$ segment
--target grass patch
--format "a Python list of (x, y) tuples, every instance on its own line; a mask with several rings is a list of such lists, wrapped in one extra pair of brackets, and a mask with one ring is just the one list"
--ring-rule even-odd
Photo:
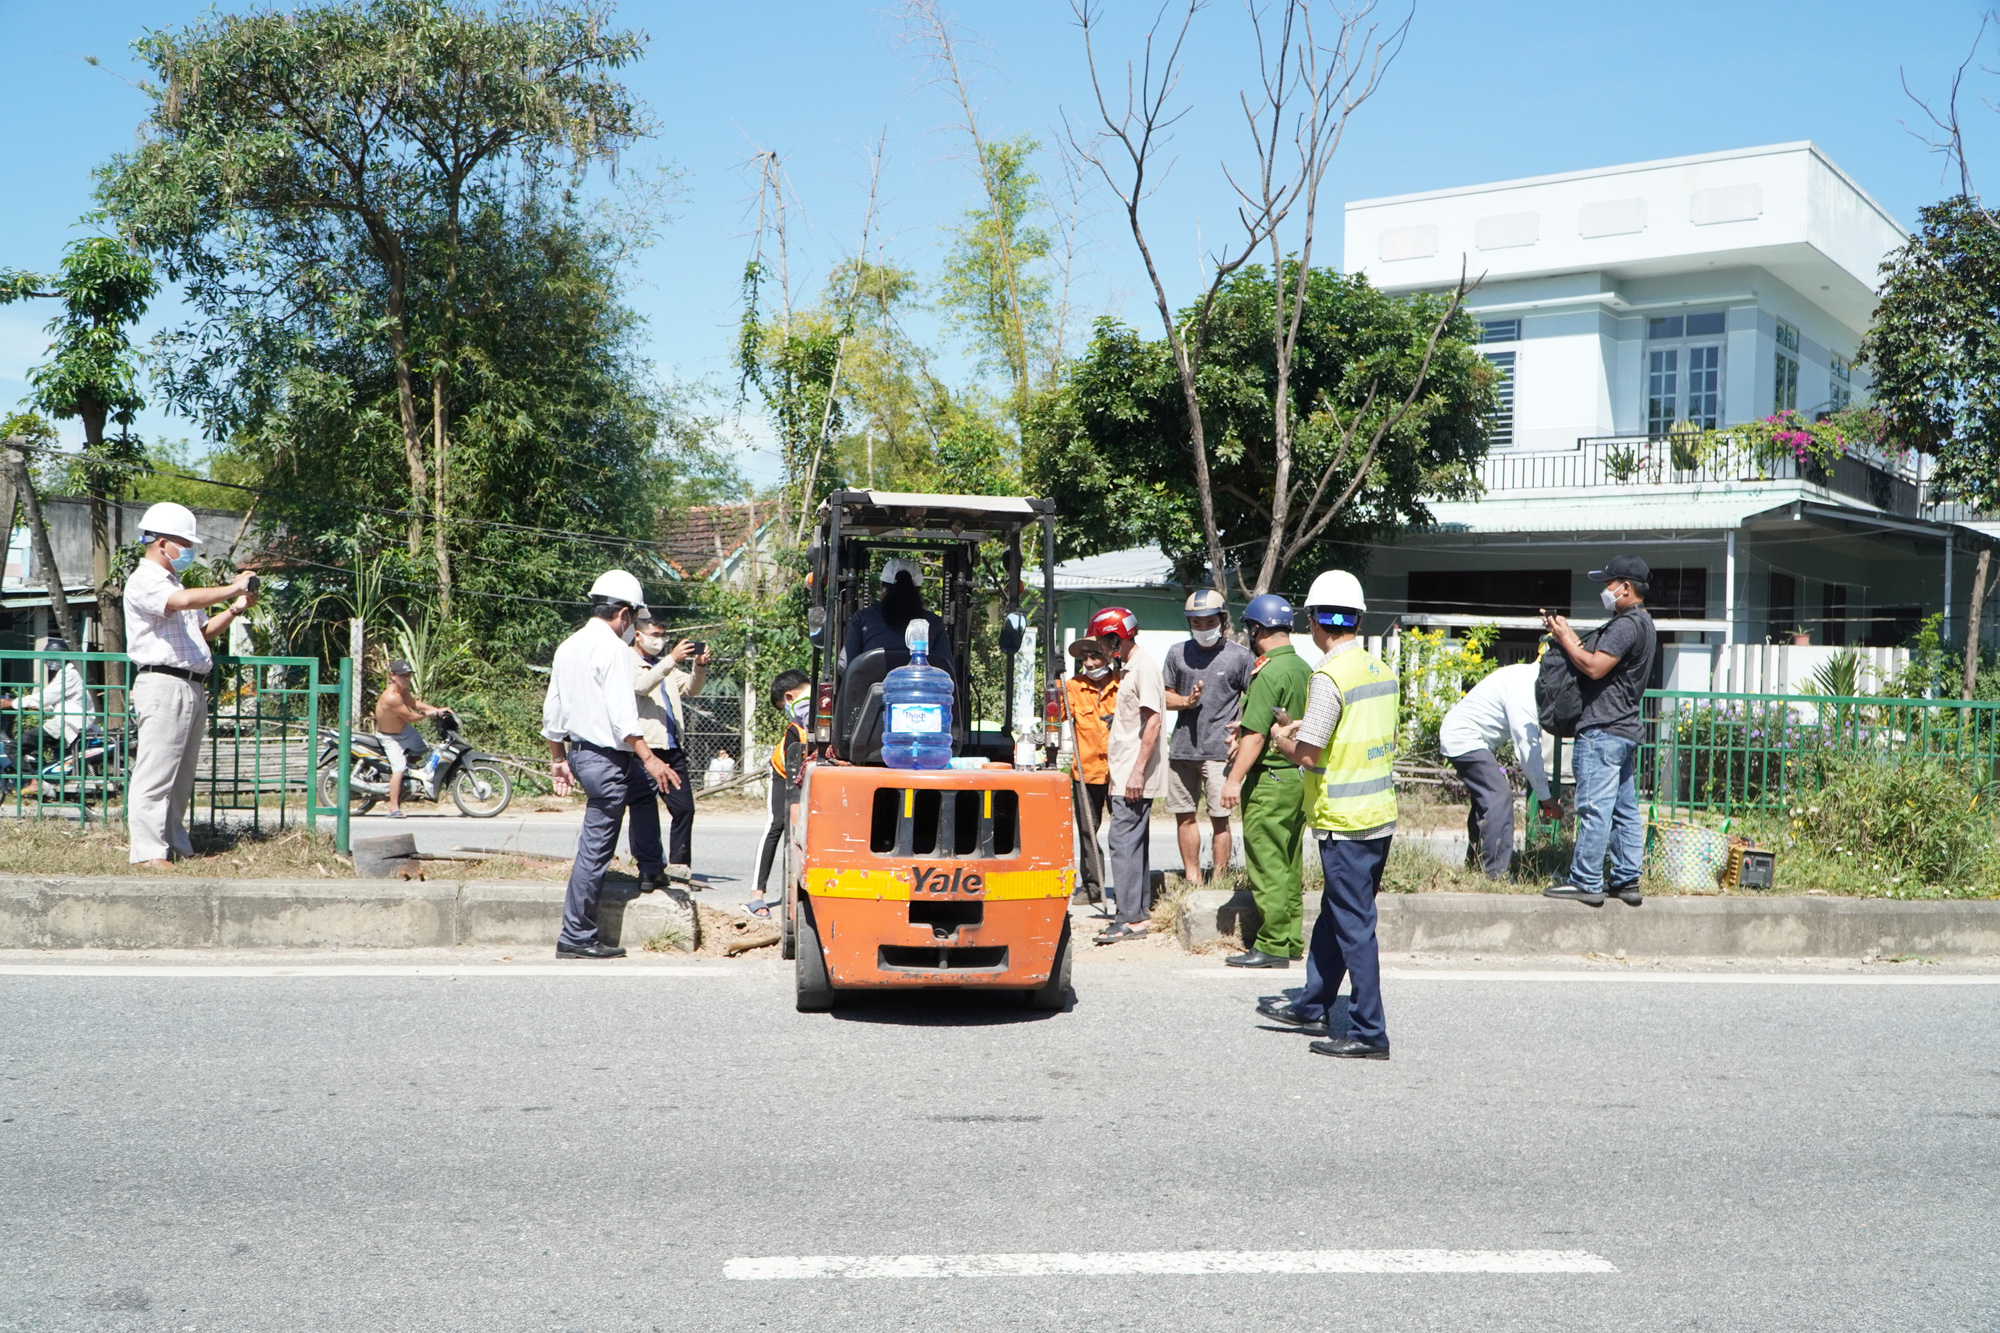
[[(1425, 843), (1399, 840), (1393, 843), (1383, 878), (1382, 893), (1472, 892), (1485, 893), (1538, 894), (1544, 886), (1567, 875), (1573, 856), (1573, 843), (1567, 839), (1527, 848), (1513, 856), (1508, 879), (1493, 881), (1478, 868), (1437, 857)], [(1309, 867), (1309, 892), (1318, 890), (1320, 877), (1317, 865)]]
[(1824, 889), (1828, 893), (1899, 898), (1983, 898), (2000, 896), (2000, 853), (1992, 810), (1994, 789), (1986, 774), (1936, 759), (1852, 756), (1830, 762), (1821, 791), (1797, 798), (1785, 816), (1757, 820), (1763, 844), (1779, 848), (1778, 879), (1783, 885)]
[[(0, 820), (0, 875), (101, 877), (137, 875), (162, 878), (241, 879), (354, 879), (352, 864), (335, 850), (330, 824), (317, 831), (229, 829), (197, 824), (189, 829), (196, 857), (175, 862), (170, 868), (134, 867), (129, 863), (129, 842), (123, 826), (98, 822), (85, 827), (67, 819)], [(570, 862), (502, 855), (471, 861), (427, 861), (422, 864), (427, 880), (563, 881), (568, 878)], [(607, 875), (607, 883), (637, 878), (615, 870)]]
[(354, 870), (335, 852), (331, 831), (220, 829), (199, 824), (189, 831), (197, 858), (177, 862), (169, 869), (135, 870), (129, 863), (129, 841), (123, 826), (95, 823), (85, 827), (63, 819), (6, 820), (0, 840), (0, 875), (120, 876), (132, 874), (190, 878), (354, 878)]

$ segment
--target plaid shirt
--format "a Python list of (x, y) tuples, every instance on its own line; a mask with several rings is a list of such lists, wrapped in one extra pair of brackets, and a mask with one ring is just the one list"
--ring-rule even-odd
[(124, 598), (127, 654), (134, 665), (172, 667), (199, 672), (211, 670), (213, 658), (202, 632), (205, 617), (197, 610), (170, 612), (165, 608), (169, 595), (183, 587), (175, 573), (151, 560), (142, 560), (125, 582)]

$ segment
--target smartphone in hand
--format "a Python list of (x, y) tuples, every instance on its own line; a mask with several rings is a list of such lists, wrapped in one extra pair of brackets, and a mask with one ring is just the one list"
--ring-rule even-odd
[(1271, 710), (1274, 721), (1280, 725), (1289, 725), (1293, 720), (1286, 709), (1280, 705), (1273, 705)]

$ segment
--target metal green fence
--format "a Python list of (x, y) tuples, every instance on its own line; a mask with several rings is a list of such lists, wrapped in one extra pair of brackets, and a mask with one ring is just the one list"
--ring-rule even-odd
[[(209, 720), (200, 756), (189, 821), (252, 827), (316, 826), (320, 817), (333, 817), (338, 849), (349, 850), (349, 765), (335, 763), (325, 792), (316, 779), (322, 750), (330, 743), (349, 753), (352, 663), (342, 658), (335, 679), (323, 682), (316, 658), (218, 657), (208, 680)], [(123, 654), (0, 650), (0, 817), (58, 817), (124, 823), (126, 783), (139, 730), (129, 702), (136, 669)]]
[(1668, 814), (1701, 810), (1725, 813), (1784, 810), (1796, 798), (1819, 791), (1831, 764), (1861, 755), (1889, 762), (1929, 760), (1972, 771), (1983, 784), (2000, 780), (2000, 703), (1951, 700), (1651, 691), (1645, 695), (1647, 719), (1639, 766), (1642, 799)]

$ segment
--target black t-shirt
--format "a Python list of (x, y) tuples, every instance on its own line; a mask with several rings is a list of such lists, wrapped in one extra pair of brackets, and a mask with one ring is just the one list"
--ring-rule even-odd
[(1578, 673), (1582, 710), (1577, 732), (1600, 728), (1619, 738), (1641, 740), (1641, 700), (1649, 679), (1655, 651), (1656, 630), (1649, 614), (1642, 606), (1629, 609), (1611, 620), (1587, 647), (1620, 659), (1602, 679), (1592, 680)]

